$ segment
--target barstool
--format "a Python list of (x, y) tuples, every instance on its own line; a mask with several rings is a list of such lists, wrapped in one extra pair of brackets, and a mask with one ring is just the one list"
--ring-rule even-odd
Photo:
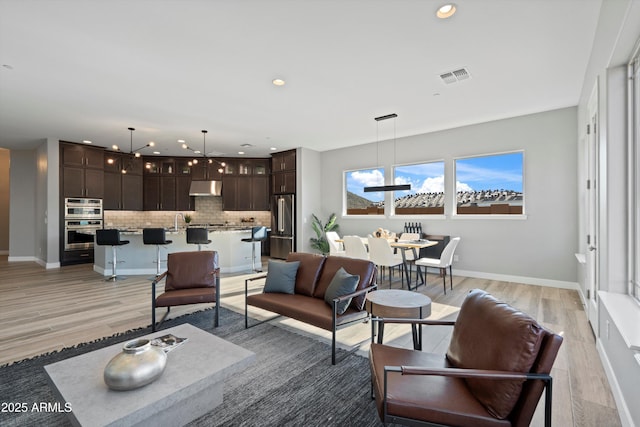
[(206, 228), (187, 228), (186, 239), (188, 244), (198, 244), (198, 251), (201, 251), (201, 245), (206, 245), (211, 243), (211, 240), (208, 239), (208, 232)]
[(146, 245), (156, 245), (156, 252), (157, 272), (156, 276), (160, 275), (161, 273), (160, 245), (164, 245), (171, 244), (173, 240), (166, 240), (165, 229), (163, 228), (144, 228), (143, 231), (143, 243)]
[(130, 240), (120, 240), (120, 234), (119, 230), (115, 229), (97, 229), (96, 232), (96, 245), (112, 246), (112, 275), (104, 281), (115, 281), (119, 279), (125, 279), (125, 277), (118, 277), (116, 272), (117, 268), (116, 269), (117, 264), (116, 247), (130, 243)]
[(267, 230), (265, 226), (257, 226), (252, 228), (252, 237), (245, 239), (240, 239), (244, 242), (252, 242), (252, 270), (255, 272), (260, 272), (263, 270), (257, 270), (255, 267), (255, 243), (264, 241), (267, 237)]

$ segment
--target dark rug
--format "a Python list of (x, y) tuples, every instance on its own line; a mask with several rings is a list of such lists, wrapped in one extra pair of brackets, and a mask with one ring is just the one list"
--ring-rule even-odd
[[(166, 321), (162, 329), (185, 323), (189, 323), (256, 353), (256, 362), (250, 367), (225, 382), (224, 403), (190, 424), (194, 426), (381, 426), (374, 403), (370, 398), (370, 377), (368, 359), (339, 350), (338, 357), (345, 357), (336, 365), (331, 365), (330, 345), (267, 323), (244, 330), (244, 316), (222, 307), (220, 315), (221, 325), (215, 329), (211, 327), (212, 314), (209, 310)], [(33, 406), (57, 401), (48, 381), (43, 366), (152, 332), (151, 328), (147, 327), (19, 362), (0, 368), (0, 426), (70, 426), (65, 413), (32, 411)], [(16, 406), (25, 403), (26, 412), (15, 412)]]

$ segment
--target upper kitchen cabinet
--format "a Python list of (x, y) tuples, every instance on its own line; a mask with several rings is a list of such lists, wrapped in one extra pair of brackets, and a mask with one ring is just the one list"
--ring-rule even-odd
[(225, 159), (226, 163), (225, 172), (223, 178), (222, 194), (224, 210), (241, 211), (267, 211), (270, 209), (269, 186), (269, 159), (259, 158), (252, 158), (250, 159)]
[(295, 194), (296, 190), (296, 150), (290, 150), (284, 152), (272, 154), (272, 190), (273, 194)]
[[(200, 181), (221, 180), (223, 175), (224, 169), (217, 160), (209, 159), (203, 159), (197, 162), (199, 163), (191, 165), (191, 176), (192, 180)], [(223, 172), (218, 171), (223, 168)]]
[(194, 202), (193, 198), (189, 196), (192, 168), (189, 164), (189, 159), (185, 158), (153, 157), (144, 157), (144, 164), (143, 191), (143, 209), (151, 211), (161, 210), (165, 211), (186, 210), (194, 210)]
[(129, 154), (106, 152), (104, 158), (104, 191), (103, 206), (105, 210), (143, 210), (143, 159)]
[(290, 150), (284, 152), (276, 153), (272, 154), (272, 171), (273, 173), (285, 171), (296, 171), (296, 150)]
[(104, 159), (104, 150), (100, 148), (88, 147), (83, 145), (71, 143), (60, 143), (61, 169), (61, 184), (63, 197), (84, 197), (103, 198), (104, 194), (104, 173), (103, 169)]
[(92, 168), (93, 169), (103, 169), (104, 157), (104, 149), (73, 143), (60, 142), (62, 162), (64, 166)]

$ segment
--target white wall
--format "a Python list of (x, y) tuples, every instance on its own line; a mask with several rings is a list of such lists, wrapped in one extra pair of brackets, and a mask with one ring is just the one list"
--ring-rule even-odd
[(11, 166), (10, 171), (10, 201), (9, 220), (10, 224), (9, 235), (9, 261), (35, 261), (47, 268), (54, 268), (59, 267), (59, 226), (60, 211), (59, 204), (59, 141), (55, 139), (45, 139), (35, 150), (11, 150), (10, 155)]
[(34, 260), (36, 243), (35, 220), (36, 198), (36, 176), (35, 172), (36, 156), (34, 150), (11, 150), (10, 157), (10, 197), (11, 201), (9, 219), (10, 224), (9, 237), (9, 261)]
[(10, 168), (10, 152), (5, 149), (0, 149), (0, 254), (9, 254), (9, 212), (10, 200), (9, 196), (10, 188), (10, 182), (9, 178)]
[(449, 180), (446, 192), (453, 194), (453, 161), (456, 157), (497, 153), (525, 149), (525, 189), (526, 219), (461, 218), (452, 216), (453, 198), (445, 208), (445, 218), (431, 219), (427, 217), (363, 218), (340, 217), (341, 234), (367, 235), (380, 226), (395, 232), (401, 231), (405, 221), (422, 223), (423, 231), (430, 234), (443, 234), (462, 237), (457, 253), (460, 259), (453, 269), (468, 275), (516, 280), (521, 282), (575, 288), (577, 279), (575, 254), (577, 239), (577, 197), (576, 180), (577, 124), (575, 107), (558, 110), (469, 126), (433, 133), (397, 139), (395, 153), (393, 140), (380, 142), (377, 155), (376, 143), (322, 152), (322, 215), (326, 216), (332, 212), (342, 213), (343, 171), (348, 170), (376, 167), (376, 157), (389, 174), (393, 165), (439, 160), (445, 160), (445, 174)]
[[(601, 290), (616, 293), (626, 293), (626, 267), (628, 254), (626, 246), (627, 233), (626, 168), (626, 79), (624, 68), (632, 53), (633, 46), (640, 37), (640, 1), (634, 0), (602, 1), (598, 27), (578, 107), (578, 133), (583, 139), (588, 118), (588, 100), (594, 85), (598, 82), (599, 112), (599, 173), (600, 207), (598, 251), (600, 255), (598, 285)], [(640, 400), (640, 369), (632, 351), (623, 338), (623, 331), (637, 330), (637, 315), (640, 311), (640, 307), (631, 303), (636, 310), (622, 310), (614, 304), (605, 306), (600, 297), (598, 315), (597, 346), (617, 404), (623, 426), (640, 425), (640, 408), (637, 404)], [(585, 247), (586, 224), (582, 213), (580, 219), (579, 247)], [(582, 201), (585, 190), (580, 186), (578, 196)], [(620, 325), (613, 319), (612, 312), (620, 321)], [(585, 286), (583, 282), (579, 289), (584, 290)]]
[(297, 188), (296, 195), (296, 216), (297, 230), (296, 243), (298, 252), (315, 252), (311, 249), (309, 239), (316, 236), (311, 226), (311, 218), (312, 214), (320, 215), (320, 218), (324, 223), (326, 215), (319, 214), (323, 211), (321, 197), (322, 180), (321, 159), (321, 155), (316, 151), (304, 148), (299, 148), (296, 153), (297, 159), (297, 172), (296, 183)]

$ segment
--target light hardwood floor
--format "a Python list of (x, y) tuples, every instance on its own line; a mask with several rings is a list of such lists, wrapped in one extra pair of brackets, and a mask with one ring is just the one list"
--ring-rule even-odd
[[(7, 262), (7, 256), (0, 256), (0, 365), (6, 364), (150, 324), (150, 307), (151, 289), (149, 276), (133, 276), (115, 283), (107, 282), (88, 265), (71, 266), (47, 270), (32, 262)], [(553, 426), (620, 426), (620, 421), (610, 389), (595, 347), (595, 340), (586, 319), (579, 296), (576, 291), (454, 276), (454, 290), (443, 294), (441, 279), (430, 273), (428, 286), (419, 288), (419, 292), (428, 295), (433, 301), (431, 318), (454, 318), (468, 290), (475, 288), (485, 289), (498, 298), (530, 314), (546, 327), (564, 336), (564, 341), (552, 372), (554, 380), (553, 411)], [(222, 306), (244, 314), (244, 281), (251, 273), (221, 277)], [(338, 331), (339, 345), (349, 348), (363, 342), (358, 352), (366, 357), (371, 330), (368, 323)], [(450, 335), (450, 327), (431, 327), (424, 330), (424, 351), (445, 353)], [(271, 322), (318, 339), (330, 341), (330, 333), (292, 320), (281, 318)], [(411, 336), (407, 326), (385, 327), (385, 343), (411, 347)], [(172, 308), (172, 317), (201, 309), (204, 305)], [(541, 404), (531, 425), (543, 426)], [(273, 314), (250, 308), (251, 316), (259, 318)], [(396, 280), (392, 287), (400, 288), (400, 281)], [(386, 278), (380, 288), (389, 287)]]

